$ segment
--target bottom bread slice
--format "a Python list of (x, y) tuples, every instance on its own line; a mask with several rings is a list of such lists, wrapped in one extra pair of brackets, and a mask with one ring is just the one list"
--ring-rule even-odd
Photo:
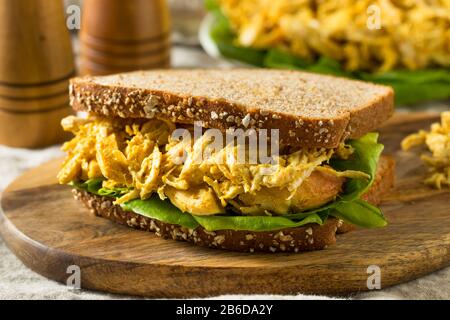
[[(83, 203), (93, 214), (136, 229), (153, 232), (163, 238), (189, 242), (200, 246), (244, 252), (298, 252), (324, 249), (328, 246), (336, 243), (336, 234), (351, 231), (355, 227), (340, 220), (330, 217), (323, 225), (313, 224), (308, 224), (302, 227), (282, 229), (283, 230), (256, 232), (248, 231), (222, 230), (211, 232), (199, 226), (194, 230), (177, 225), (169, 224), (128, 211), (123, 210), (120, 206), (114, 204), (111, 198), (97, 196), (81, 190), (74, 189), (73, 193), (75, 198)], [(372, 204), (377, 205), (381, 202), (382, 196), (392, 188), (394, 181), (394, 173), (395, 161), (389, 157), (382, 157), (378, 167), (376, 180), (371, 188), (364, 198)]]

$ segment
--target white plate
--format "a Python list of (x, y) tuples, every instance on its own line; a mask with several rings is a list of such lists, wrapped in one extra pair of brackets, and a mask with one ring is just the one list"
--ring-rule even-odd
[(220, 52), (216, 44), (210, 35), (210, 31), (215, 21), (214, 14), (208, 13), (202, 21), (200, 25), (198, 37), (201, 45), (205, 52), (210, 56), (214, 58), (224, 60), (230, 64), (230, 66), (239, 67), (255, 67), (255, 66), (248, 64), (232, 59), (223, 56)]

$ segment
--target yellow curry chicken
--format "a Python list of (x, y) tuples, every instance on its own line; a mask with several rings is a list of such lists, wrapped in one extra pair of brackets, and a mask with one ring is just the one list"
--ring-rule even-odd
[(408, 150), (414, 147), (424, 145), (428, 148), (431, 154), (427, 153), (422, 154), (421, 158), (430, 170), (430, 176), (425, 181), (425, 183), (440, 189), (444, 186), (450, 186), (450, 111), (442, 112), (441, 123), (434, 123), (431, 127), (430, 131), (421, 130), (417, 133), (407, 136), (402, 142), (402, 147), (404, 150)]
[(279, 48), (284, 49), (302, 58), (311, 60), (319, 56), (324, 56), (343, 63), (347, 70), (365, 70), (382, 72), (397, 69), (424, 69), (430, 66), (450, 67), (450, 0), (425, 1), (421, 0), (343, 0), (339, 1), (331, 0), (312, 1), (306, 0), (218, 0), (222, 10), (237, 35), (238, 45), (257, 48)]
[[(342, 143), (337, 149), (310, 148), (279, 156), (277, 164), (253, 164), (236, 162), (238, 146), (228, 145), (214, 152), (200, 163), (193, 161), (199, 152), (203, 152), (211, 140), (205, 135), (189, 143), (183, 140), (173, 139), (171, 134), (177, 125), (168, 121), (156, 119), (122, 119), (95, 117), (84, 119), (71, 116), (63, 120), (64, 130), (74, 133), (75, 138), (64, 144), (63, 149), (68, 155), (58, 176), (60, 183), (65, 184), (75, 181), (84, 181), (96, 178), (103, 178), (103, 188), (127, 188), (127, 192), (115, 202), (119, 204), (135, 199), (146, 199), (157, 193), (162, 200), (167, 198), (182, 211), (197, 215), (207, 215), (222, 214), (228, 208), (240, 214), (249, 215), (265, 215), (282, 214), (319, 207), (335, 199), (342, 190), (346, 178), (370, 178), (366, 173), (348, 170), (338, 172), (326, 164), (333, 157), (348, 158), (352, 153), (352, 148)], [(184, 155), (184, 160), (181, 164), (178, 159)], [(269, 168), (271, 173), (267, 174)]]

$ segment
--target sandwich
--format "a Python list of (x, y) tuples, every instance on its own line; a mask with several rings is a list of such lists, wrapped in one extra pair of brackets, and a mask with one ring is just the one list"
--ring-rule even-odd
[(388, 156), (381, 155), (384, 147), (378, 141), (377, 129), (393, 114), (393, 91), (389, 87), (351, 80), (296, 71), (252, 69), (164, 70), (144, 71), (101, 77), (84, 77), (70, 80), (70, 102), (75, 111), (86, 112), (86, 117), (69, 117), (62, 120), (64, 129), (76, 136), (62, 147), (67, 156), (58, 175), (59, 182), (71, 186), (75, 197), (96, 215), (136, 229), (153, 232), (160, 237), (189, 242), (200, 246), (246, 252), (297, 252), (323, 249), (336, 242), (336, 234), (347, 232), (357, 227), (377, 228), (386, 226), (387, 222), (378, 205), (394, 183), (394, 161)]

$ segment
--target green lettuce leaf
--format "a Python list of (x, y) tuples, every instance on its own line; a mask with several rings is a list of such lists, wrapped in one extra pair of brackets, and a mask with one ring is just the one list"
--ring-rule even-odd
[(292, 69), (305, 70), (311, 65), (311, 61), (305, 60), (286, 53), (281, 50), (273, 49), (268, 51), (264, 59), (264, 66), (272, 68), (281, 69)]
[(184, 213), (168, 201), (164, 201), (160, 199), (156, 194), (149, 199), (145, 200), (133, 200), (122, 205), (122, 208), (125, 210), (134, 212), (143, 216), (161, 221), (166, 223), (179, 225), (185, 227), (189, 228), (194, 229), (199, 225), (192, 215)]
[(409, 82), (411, 84), (423, 84), (435, 82), (443, 82), (450, 83), (450, 74), (449, 70), (442, 69), (440, 70), (418, 70), (414, 71), (406, 70), (401, 70), (391, 71), (380, 74), (374, 73), (375, 74), (361, 73), (359, 74), (360, 78), (369, 80), (382, 82), (399, 81)]
[(114, 189), (106, 188), (102, 188), (102, 184), (104, 180), (103, 178), (97, 178), (84, 181), (73, 181), (68, 185), (70, 185), (76, 188), (88, 191), (88, 192), (96, 195), (114, 198), (118, 198), (130, 192), (133, 188), (112, 188)]
[(311, 223), (322, 225), (324, 221), (322, 219), (318, 214), (308, 214), (301, 221), (296, 221), (280, 216), (194, 216), (198, 223), (208, 231), (223, 230), (237, 230), (260, 231), (269, 231), (287, 228), (298, 227)]
[(92, 194), (99, 195), (99, 191), (102, 187), (102, 182), (103, 184), (104, 179), (100, 178), (95, 178), (97, 179), (92, 179), (82, 182), (84, 181), (72, 181), (72, 182), (68, 184), (78, 189), (85, 190)]
[(376, 176), (377, 165), (384, 147), (383, 145), (378, 143), (378, 133), (369, 133), (359, 139), (346, 142), (353, 147), (354, 152), (350, 158), (345, 160), (343, 159), (333, 158), (329, 164), (336, 170), (341, 171), (349, 170), (360, 171), (366, 173), (370, 176), (370, 180), (362, 179), (350, 179), (346, 184), (344, 194), (342, 198), (343, 200), (350, 201), (360, 198), (364, 193), (366, 193), (372, 184)]
[(331, 59), (325, 57), (321, 57), (315, 62), (302, 59), (286, 52), (286, 51), (278, 49), (272, 49), (268, 50), (264, 59), (264, 66), (269, 68), (286, 69), (292, 69), (303, 70), (317, 73), (333, 75), (338, 76), (351, 77), (351, 74), (343, 71), (339, 63)]
[(387, 222), (380, 210), (362, 199), (358, 199), (350, 202), (344, 201), (338, 201), (333, 208), (331, 215), (337, 218), (339, 218), (345, 221), (358, 226), (368, 228), (375, 228), (387, 226)]
[[(377, 82), (381, 84), (388, 85), (392, 87), (395, 93), (395, 99), (397, 104), (408, 105), (413, 105), (422, 102), (430, 101), (445, 100), (450, 98), (450, 82), (440, 81), (442, 82), (430, 82), (422, 84), (418, 84), (406, 82), (392, 81), (378, 81), (372, 80), (372, 82)], [(450, 71), (448, 71), (448, 72), (450, 76)]]
[(207, 10), (211, 11), (216, 10), (220, 10), (220, 6), (218, 2), (215, 0), (204, 0), (204, 5)]
[(410, 105), (432, 100), (444, 100), (450, 98), (450, 69), (446, 68), (438, 69), (414, 70), (396, 70), (383, 73), (353, 72), (344, 71), (338, 62), (325, 57), (321, 57), (314, 61), (305, 60), (291, 54), (282, 49), (276, 48), (261, 49), (257, 48), (243, 47), (236, 44), (236, 36), (231, 28), (227, 19), (222, 13), (216, 0), (205, 0), (206, 8), (212, 12), (216, 19), (210, 30), (211, 36), (223, 56), (236, 60), (260, 67), (284, 69), (295, 69), (318, 73), (354, 78), (386, 85), (392, 86), (395, 92), (396, 104), (410, 104)]
[(98, 194), (101, 196), (117, 198), (119, 198), (128, 193), (133, 189), (129, 188), (115, 188), (111, 189), (107, 188), (102, 188), (98, 190)]

